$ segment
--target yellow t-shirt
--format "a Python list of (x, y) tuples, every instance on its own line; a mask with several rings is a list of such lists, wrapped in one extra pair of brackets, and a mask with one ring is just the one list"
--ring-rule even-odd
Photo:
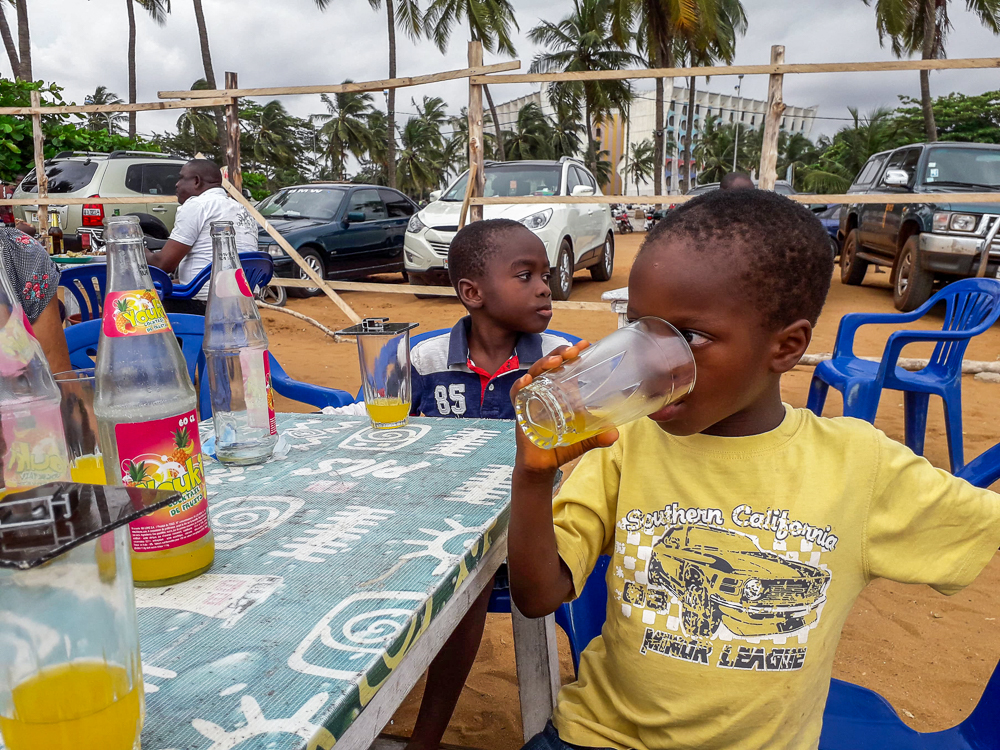
[(616, 445), (586, 455), (553, 502), (558, 552), (571, 571), (578, 593), (601, 553), (613, 556), (607, 572), (608, 616), (602, 632), (583, 652), (577, 681), (561, 689), (553, 720), (561, 738), (571, 744), (628, 749), (815, 748), (818, 743), (834, 655), (844, 621), (861, 589), (875, 577), (930, 585), (943, 593), (955, 593), (973, 580), (1000, 546), (1000, 498), (936, 468), (867, 423), (853, 419), (825, 419), (788, 407), (784, 421), (772, 432), (748, 437), (670, 436), (646, 418), (625, 426)]

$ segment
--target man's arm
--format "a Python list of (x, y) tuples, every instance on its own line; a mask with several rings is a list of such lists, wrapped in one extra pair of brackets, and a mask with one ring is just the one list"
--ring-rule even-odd
[(191, 251), (191, 245), (187, 245), (173, 239), (168, 239), (166, 243), (162, 249), (154, 253), (146, 250), (146, 256), (147, 264), (158, 268), (168, 273), (174, 272), (183, 258)]
[(55, 295), (32, 325), (33, 330), (37, 339), (41, 345), (46, 358), (53, 373), (64, 372), (72, 369), (66, 340), (59, 311), (59, 300)]

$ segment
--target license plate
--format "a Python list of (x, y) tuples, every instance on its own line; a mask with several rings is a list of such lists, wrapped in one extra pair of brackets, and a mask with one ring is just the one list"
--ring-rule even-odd
[(443, 261), (443, 266), (444, 270), (448, 270), (449, 267), (448, 260), (446, 257)]

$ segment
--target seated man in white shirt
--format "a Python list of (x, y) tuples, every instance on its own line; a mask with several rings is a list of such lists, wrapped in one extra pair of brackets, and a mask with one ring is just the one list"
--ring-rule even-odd
[[(206, 266), (210, 264), (213, 256), (210, 226), (213, 221), (230, 221), (234, 224), (238, 252), (257, 252), (258, 228), (256, 222), (245, 208), (230, 197), (222, 186), (222, 172), (214, 162), (204, 159), (193, 159), (181, 168), (176, 185), (176, 194), (180, 205), (177, 211), (174, 228), (163, 248), (159, 251), (146, 253), (148, 264), (172, 274), (175, 270), (179, 284), (187, 284)], [(208, 281), (191, 300), (166, 299), (163, 304), (168, 312), (204, 314), (209, 286)]]

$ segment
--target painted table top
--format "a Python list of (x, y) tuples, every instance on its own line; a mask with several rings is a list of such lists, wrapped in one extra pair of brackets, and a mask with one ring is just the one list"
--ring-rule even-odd
[(256, 467), (226, 468), (207, 458), (206, 471), (217, 557), (209, 573), (174, 587), (136, 590), (147, 704), (143, 750), (278, 750), (332, 746), (494, 541), (506, 531), (509, 509), (509, 489), (514, 453), (513, 422), (413, 418), (407, 427), (386, 431), (371, 430), (365, 417), (282, 414), (277, 423), (291, 450)]

